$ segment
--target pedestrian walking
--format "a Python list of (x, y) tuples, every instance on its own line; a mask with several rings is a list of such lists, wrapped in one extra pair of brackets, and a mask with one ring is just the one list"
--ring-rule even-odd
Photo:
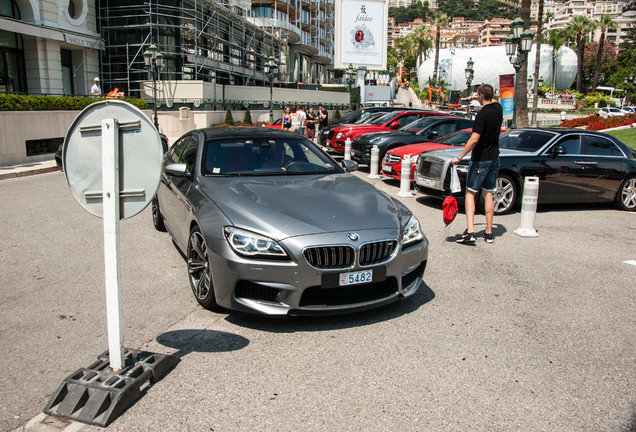
[(289, 107), (285, 107), (282, 120), (283, 130), (289, 130), (291, 127), (291, 111)]
[(306, 137), (313, 141), (315, 135), (316, 123), (318, 122), (318, 118), (314, 111), (313, 107), (309, 107), (306, 116)]
[(300, 120), (301, 124), (300, 125), (300, 134), (304, 136), (305, 135), (306, 121), (307, 117), (302, 105), (301, 104), (298, 108), (298, 113)]
[(291, 126), (289, 130), (293, 132), (299, 133), (301, 125), (300, 115), (298, 113), (296, 106), (291, 107), (291, 115), (290, 113), (291, 122)]
[(474, 231), (475, 197), (481, 188), (484, 197), (486, 221), (486, 226), (484, 238), (487, 243), (494, 243), (492, 228), (494, 209), (494, 203), (493, 194), (496, 190), (496, 184), (499, 166), (499, 137), (501, 125), (503, 121), (503, 110), (500, 104), (492, 100), (494, 91), (492, 85), (484, 84), (478, 87), (476, 97), (482, 107), (475, 117), (472, 133), (464, 148), (458, 157), (451, 159), (452, 164), (457, 165), (467, 153), (471, 152), (471, 156), (466, 181), (465, 210), (467, 222), (467, 227), (463, 234), (458, 237), (456, 241), (463, 244), (474, 244), (476, 240)]

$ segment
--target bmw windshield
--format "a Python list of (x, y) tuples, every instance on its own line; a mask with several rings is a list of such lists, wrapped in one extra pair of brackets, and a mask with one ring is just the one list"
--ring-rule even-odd
[(302, 138), (233, 138), (227, 139), (210, 140), (206, 143), (203, 151), (201, 173), (205, 176), (240, 176), (326, 174), (336, 174), (344, 172), (331, 158)]

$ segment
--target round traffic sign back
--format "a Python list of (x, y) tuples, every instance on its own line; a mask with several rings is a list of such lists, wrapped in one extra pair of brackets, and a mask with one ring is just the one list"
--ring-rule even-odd
[(118, 126), (119, 132), (112, 141), (119, 145), (119, 172), (120, 218), (124, 219), (136, 215), (146, 207), (156, 193), (160, 181), (162, 160), (162, 146), (159, 134), (149, 118), (137, 108), (126, 102), (115, 100), (107, 100), (91, 104), (79, 114), (67, 132), (64, 143), (62, 161), (67, 184), (76, 200), (89, 212), (98, 216), (103, 217), (102, 192), (102, 145), (114, 145), (104, 142), (102, 135), (102, 119), (114, 119)]

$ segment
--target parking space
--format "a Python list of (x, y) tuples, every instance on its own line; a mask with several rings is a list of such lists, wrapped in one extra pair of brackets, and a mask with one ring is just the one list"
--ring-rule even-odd
[[(491, 246), (480, 239), (474, 247), (454, 244), (454, 236), (465, 228), (463, 211), (449, 227), (444, 227), (440, 201), (420, 195), (400, 199), (418, 216), (430, 243), (425, 285), (415, 298), (377, 310), (338, 317), (275, 319), (206, 311), (197, 306), (188, 286), (186, 264), (166, 234), (153, 231), (149, 209), (122, 224), (122, 267), (126, 347), (180, 355), (180, 364), (107, 429), (115, 431), (155, 430), (248, 431), (344, 431), (632, 430), (636, 425), (636, 293), (634, 289), (636, 250), (636, 215), (606, 206), (540, 207), (535, 220), (538, 238), (522, 238), (512, 233), (520, 223), (519, 212), (495, 218), (495, 242)], [(39, 413), (64, 377), (89, 363), (106, 348), (101, 220), (87, 214), (72, 199), (60, 172), (0, 182), (0, 199), (4, 204), (0, 215), (7, 232), (0, 241), (2, 313), (0, 347), (5, 353), (5, 373), (0, 378), (0, 430), (13, 430)], [(371, 180), (365, 167), (355, 173), (389, 195), (397, 196), (399, 182), (385, 179)], [(476, 216), (477, 235), (484, 229), (484, 216)]]

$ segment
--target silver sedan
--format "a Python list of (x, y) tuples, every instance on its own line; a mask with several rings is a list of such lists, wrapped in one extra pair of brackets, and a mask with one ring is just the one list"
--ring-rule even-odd
[(350, 173), (358, 165), (350, 160), (338, 163), (311, 142), (295, 133), (264, 128), (246, 128), (239, 127), (194, 130), (180, 138), (165, 155), (161, 184), (152, 205), (154, 225), (159, 230), (167, 229), (176, 244), (186, 256), (190, 285), (199, 304), (206, 308), (222, 307), (239, 311), (271, 315), (335, 314), (373, 308), (412, 296), (422, 284), (428, 253), (428, 243), (419, 222), (407, 207)]

